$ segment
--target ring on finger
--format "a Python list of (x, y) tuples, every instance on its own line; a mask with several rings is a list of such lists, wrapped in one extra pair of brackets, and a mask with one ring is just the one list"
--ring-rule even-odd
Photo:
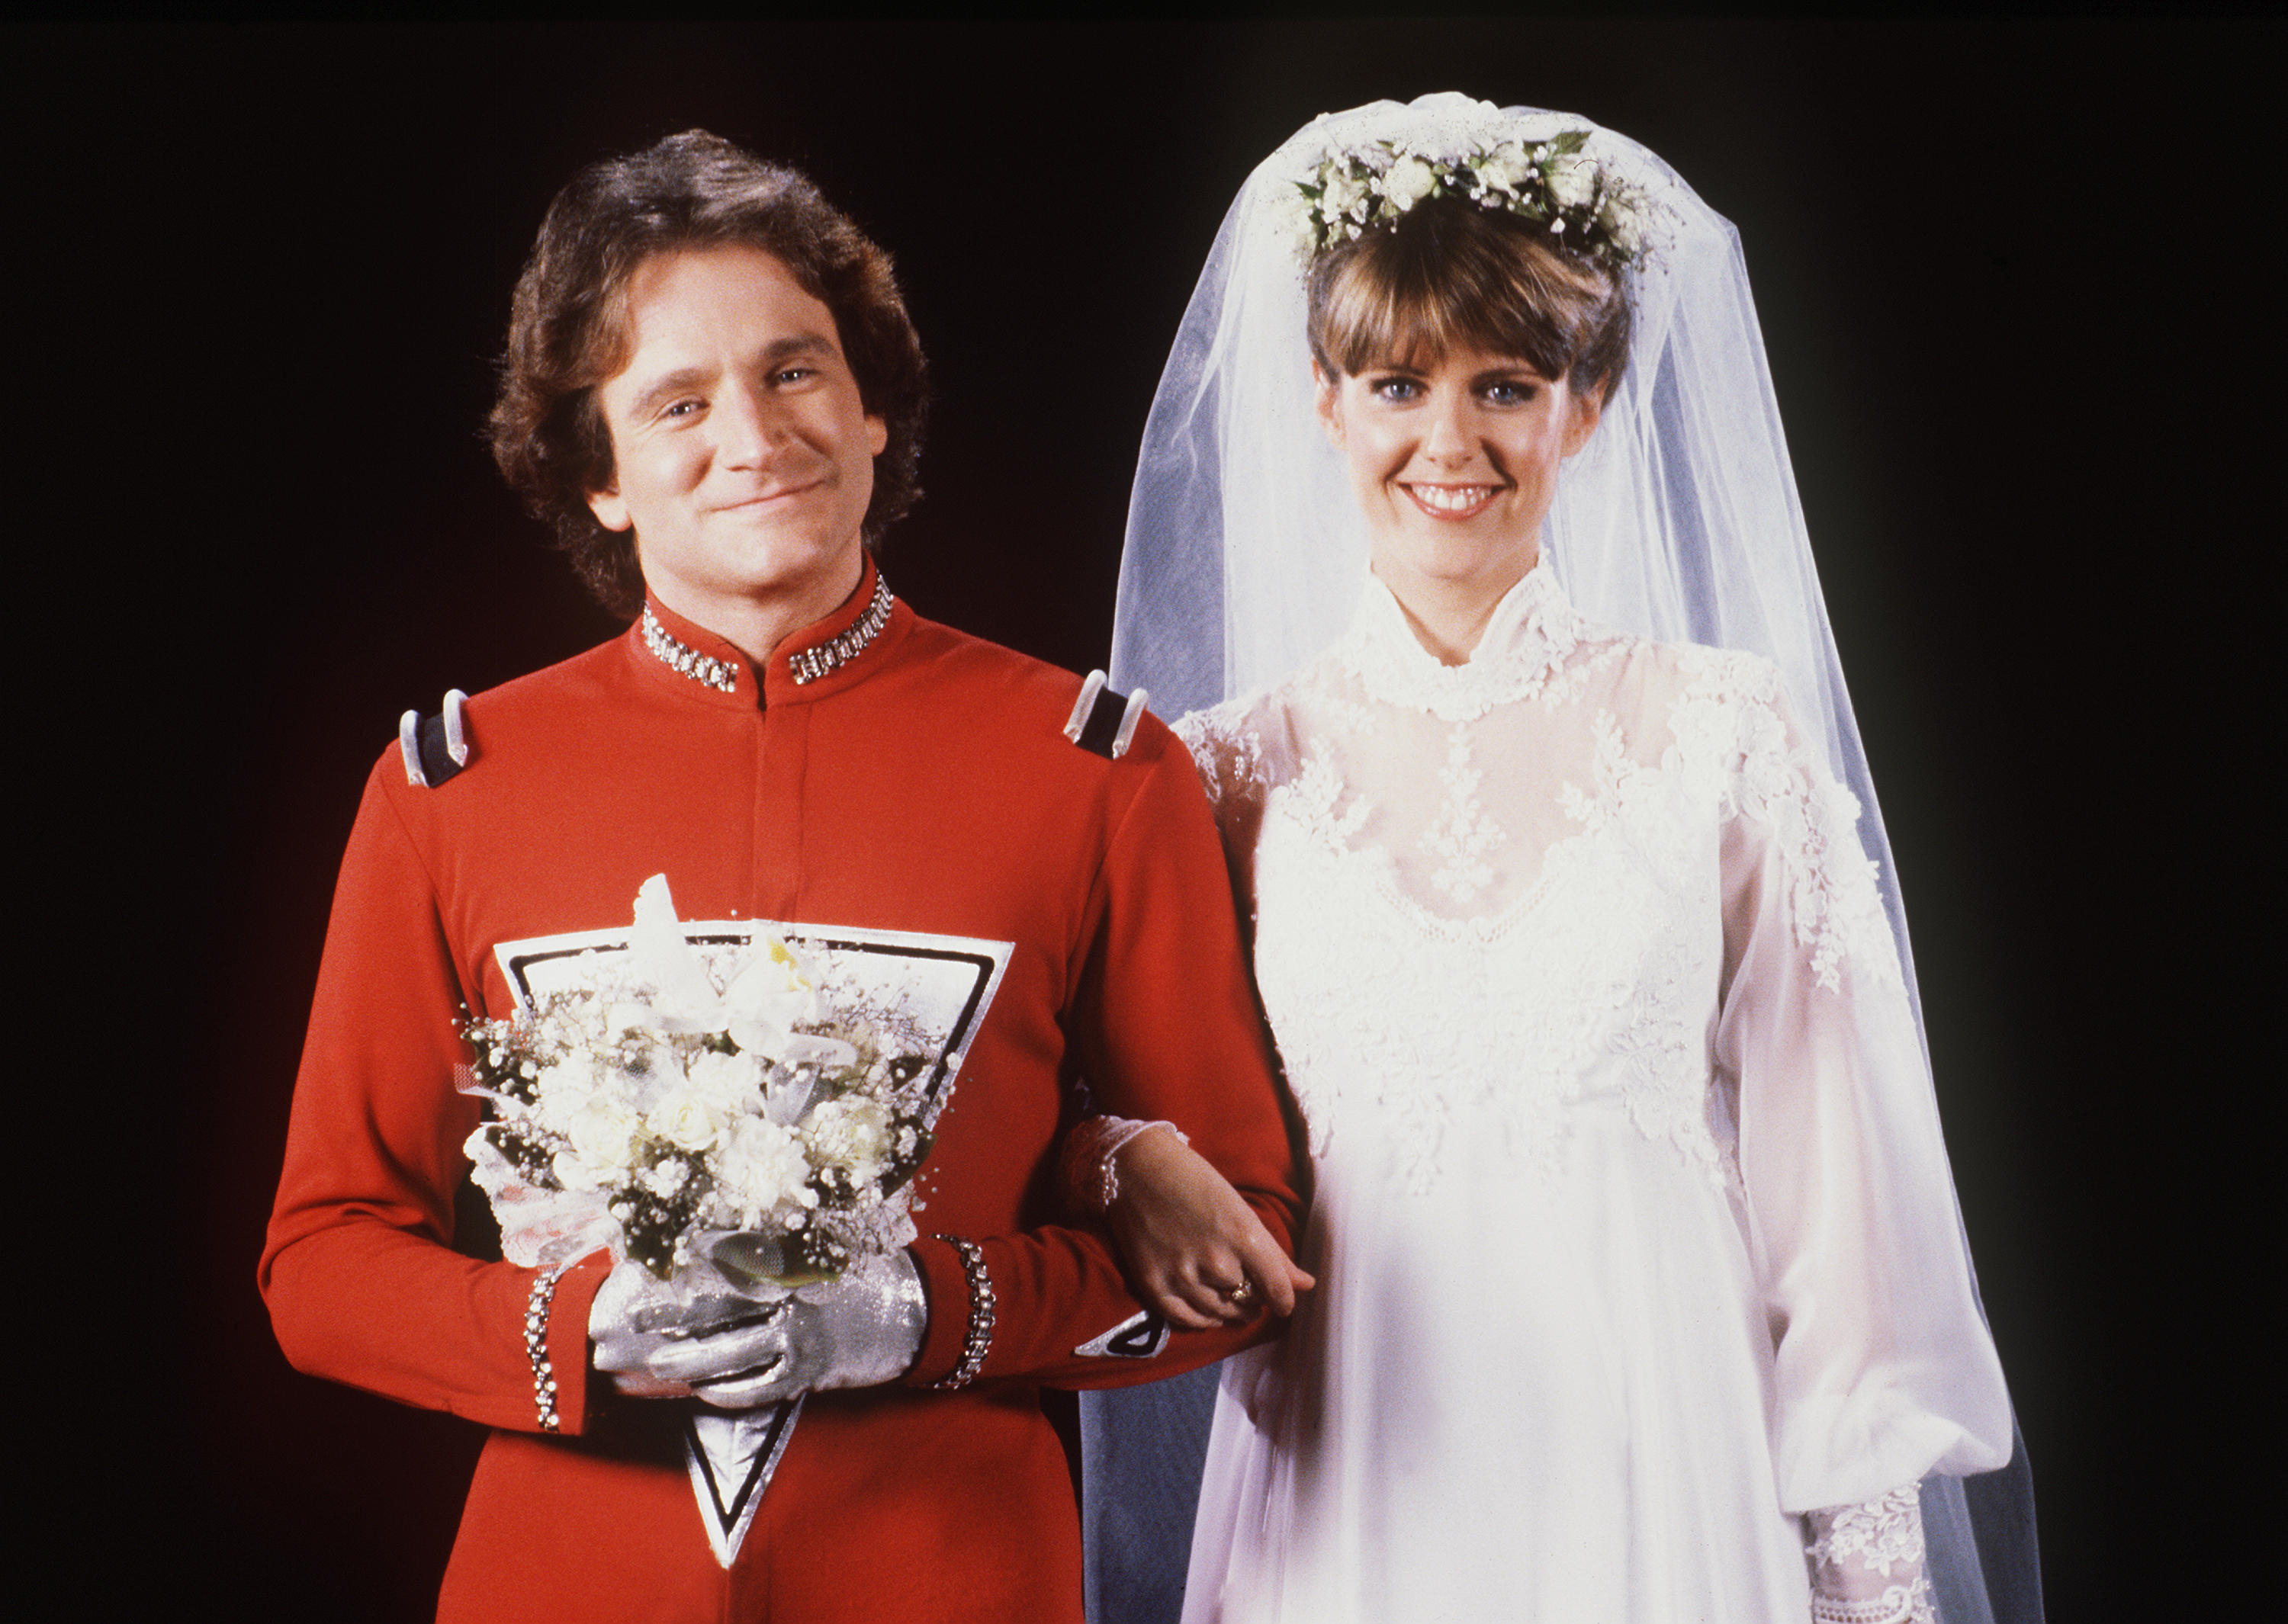
[(1245, 1308), (1253, 1301), (1253, 1288), (1251, 1281), (1243, 1279), (1239, 1285), (1222, 1290), (1220, 1295), (1227, 1304), (1235, 1308)]

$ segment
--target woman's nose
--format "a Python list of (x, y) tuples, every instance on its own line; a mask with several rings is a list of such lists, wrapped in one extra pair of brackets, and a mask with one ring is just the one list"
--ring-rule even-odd
[(1457, 463), (1467, 460), (1474, 453), (1478, 440), (1473, 429), (1469, 400), (1459, 396), (1433, 398), (1429, 417), (1425, 425), (1424, 455), (1442, 462)]

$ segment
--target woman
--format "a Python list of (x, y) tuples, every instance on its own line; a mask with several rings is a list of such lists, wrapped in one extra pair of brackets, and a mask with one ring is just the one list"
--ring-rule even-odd
[[(2010, 1407), (1968, 1273), (1871, 796), (1826, 626), (1734, 234), (1652, 154), (1577, 120), (1442, 97), (1322, 118), (1257, 170), (1219, 236), (1148, 428), (1124, 573), (1115, 680), (1142, 680), (1185, 720), (1254, 930), (1257, 977), (1314, 1154), (1317, 1203), (1300, 1263), (1318, 1278), (1286, 1338), (1226, 1365), (1190, 1561), (1186, 1620), (1928, 1620), (1934, 1585), (1950, 1624), (1991, 1616), (1958, 1479), (2011, 1459)], [(1287, 1296), (1288, 1276), (1172, 1136), (1113, 1131), (1093, 1175), (1140, 1285), (1188, 1324)], [(1119, 1453), (1121, 1418), (1098, 1408), (1088, 1431)]]

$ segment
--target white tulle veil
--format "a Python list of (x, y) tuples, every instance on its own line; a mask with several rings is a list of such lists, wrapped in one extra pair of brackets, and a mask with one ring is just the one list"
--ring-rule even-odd
[(1386, 140), (1453, 160), (1474, 147), (1590, 129), (1584, 152), (1640, 186), (1654, 203), (1653, 250), (1628, 277), (1636, 322), (1630, 361), (1589, 447), (1567, 463), (1543, 539), (1544, 552), (1575, 604), (1595, 621), (1653, 638), (1758, 652), (1779, 664), (1799, 723), (1823, 741), (1831, 770), (1861, 798), (1868, 853), (1884, 864), (1893, 926), (1904, 945), (1903, 916), (1815, 572), (1736, 233), (1654, 153), (1575, 115), (1480, 103), (1448, 93), (1321, 116), (1258, 166), (1224, 219), (1187, 312), (1148, 423), (1131, 504), (1116, 622), (1113, 683), (1147, 685), (1167, 717), (1270, 686), (1333, 642), (1353, 614), (1369, 540), (1339, 456), (1317, 425), (1305, 329), (1304, 279), (1291, 224), (1295, 187), (1331, 145), (1354, 148)]
[[(1386, 101), (1315, 120), (1255, 170), (1223, 221), (1185, 316), (1151, 411), (1132, 497), (1116, 622), (1113, 683), (1149, 687), (1156, 712), (1169, 717), (1264, 689), (1304, 664), (1341, 635), (1356, 606), (1369, 540), (1340, 459), (1318, 428), (1306, 336), (1303, 268), (1295, 248), (1295, 187), (1332, 146), (1355, 150), (1385, 141), (1451, 161), (1497, 144), (1589, 129), (1585, 153), (1640, 189), (1651, 202), (1650, 252), (1627, 275), (1635, 319), (1630, 362), (1588, 448), (1567, 464), (1542, 540), (1545, 556), (1575, 604), (1592, 619), (1650, 638), (1753, 651), (1778, 664), (1796, 719), (1862, 804), (1861, 840), (1881, 869), (1882, 894), (1913, 992), (1904, 911), (1817, 578), (1737, 234), (1653, 152), (1573, 115), (1493, 106), (1446, 93), (1405, 105)], [(1923, 1494), (1934, 1582), (1948, 1624), (2041, 1617), (2022, 1446), (2011, 1470), (1983, 1479), (1931, 1478)]]

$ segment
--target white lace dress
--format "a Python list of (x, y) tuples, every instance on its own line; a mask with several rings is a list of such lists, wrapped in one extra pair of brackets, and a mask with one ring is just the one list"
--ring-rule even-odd
[[(1804, 1512), (1873, 1501), (1935, 1470), (1986, 1470), (2007, 1460), (2011, 1426), (1998, 1361), (1974, 1303), (1924, 1060), (1851, 799), (1798, 745), (1769, 665), (1752, 657), (1628, 638), (1585, 623), (1544, 566), (1505, 598), (1471, 663), (1442, 668), (1417, 645), (1390, 595), (1370, 581), (1355, 628), (1329, 654), (1271, 693), (1181, 723), (1208, 783), (1243, 897), (1252, 898), (1259, 986), (1308, 1131), (1317, 1182), (1303, 1262), (1320, 1279), (1287, 1336), (1226, 1365), (1187, 1588), (1186, 1620), (1535, 1620), (1555, 1624), (1807, 1619)], [(1843, 1588), (1878, 1602), (1905, 1538), (1877, 1505), (1822, 1554), (1878, 1571)]]

